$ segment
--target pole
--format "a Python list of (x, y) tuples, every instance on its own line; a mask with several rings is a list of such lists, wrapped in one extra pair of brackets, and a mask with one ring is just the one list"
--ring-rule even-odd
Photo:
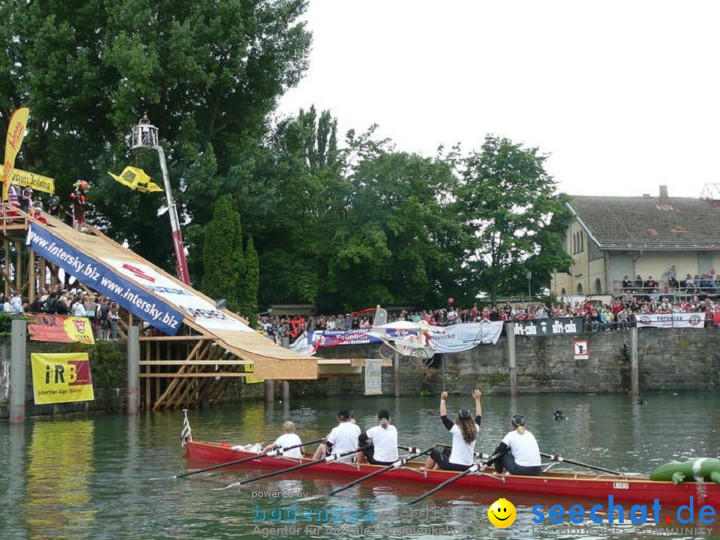
[(274, 380), (265, 380), (265, 403), (274, 403)]
[(517, 397), (517, 383), (516, 360), (515, 338), (514, 329), (514, 322), (506, 323), (505, 328), (507, 340), (508, 363), (511, 397)]
[(639, 386), (639, 372), (638, 349), (638, 327), (634, 327), (630, 329), (630, 349), (631, 371), (631, 394), (636, 397), (640, 395)]
[(13, 320), (11, 326), (11, 353), (9, 399), (10, 397), (10, 423), (18, 424), (25, 422), (25, 402), (26, 380), (26, 343), (27, 329), (25, 320)]
[(396, 352), (394, 352), (393, 357), (394, 381), (394, 389), (395, 397), (400, 397), (400, 379), (399, 358), (399, 354)]
[[(138, 414), (139, 410), (140, 387), (139, 366), (140, 355), (139, 326), (131, 326), (128, 328), (127, 357), (127, 414), (134, 415)], [(149, 385), (149, 378), (147, 382)]]
[(168, 171), (164, 152), (159, 143), (155, 148), (158, 153), (163, 176), (164, 186), (170, 217), (172, 232), (173, 242), (176, 258), (176, 272), (179, 279), (184, 283), (190, 285), (189, 273), (185, 253), (185, 249), (175, 202), (172, 195)]

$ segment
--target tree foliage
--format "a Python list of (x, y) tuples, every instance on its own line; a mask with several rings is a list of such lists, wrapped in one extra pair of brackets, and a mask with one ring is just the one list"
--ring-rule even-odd
[[(243, 181), (245, 160), (266, 133), (265, 120), (284, 91), (298, 82), (306, 67), (311, 36), (297, 19), (306, 9), (306, 0), (221, 0), (207, 3), (194, 0), (133, 0), (69, 2), (52, 0), (45, 2), (4, 2), (0, 8), (0, 32), (5, 50), (0, 78), (0, 127), (5, 128), (11, 111), (22, 104), (31, 107), (29, 131), (18, 166), (57, 178), (59, 191), (65, 198), (77, 177), (92, 181), (90, 199), (96, 210), (88, 217), (115, 237), (124, 238), (143, 256), (171, 269), (172, 243), (167, 219), (158, 220), (157, 211), (164, 203), (162, 196), (134, 194), (109, 178), (107, 170), (119, 171), (132, 160), (153, 176), (161, 177), (156, 154), (130, 156), (125, 138), (145, 109), (160, 132), (178, 205), (185, 220), (201, 227), (211, 219), (212, 203), (220, 193), (233, 193)], [(190, 230), (189, 249), (201, 248), (202, 232)]]
[[(526, 148), (505, 138), (487, 136), (481, 150), (470, 154), (462, 163), (462, 180), (457, 192), (457, 208), (466, 230), (466, 248), (468, 271), (475, 274), (494, 300), (499, 293), (510, 294), (522, 291), (517, 284), (524, 281), (526, 271), (533, 266), (549, 275), (548, 265), (563, 266), (562, 246), (556, 236), (559, 231), (550, 225), (553, 217), (564, 213), (564, 200), (555, 194), (555, 182), (544, 169), (545, 155), (540, 154), (537, 148)], [(557, 219), (556, 228), (563, 220)]]

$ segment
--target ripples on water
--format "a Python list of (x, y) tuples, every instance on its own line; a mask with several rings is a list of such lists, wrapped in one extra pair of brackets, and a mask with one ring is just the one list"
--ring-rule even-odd
[[(136, 417), (113, 415), (30, 419), (23, 427), (0, 423), (0, 448), (3, 458), (0, 468), (0, 538), (254, 538), (255, 512), (280, 508), (305, 507), (316, 510), (329, 507), (375, 514), (375, 522), (367, 525), (409, 526), (475, 526), (475, 537), (487, 536), (495, 530), (487, 521), (487, 506), (497, 498), (497, 493), (449, 489), (413, 508), (404, 504), (430, 487), (420, 484), (384, 484), (382, 478), (356, 486), (331, 500), (321, 496), (347, 482), (348, 478), (313, 478), (312, 473), (274, 478), (222, 491), (214, 489), (255, 474), (251, 469), (206, 473), (180, 481), (169, 478), (187, 469), (180, 449), (181, 412)], [(508, 429), (508, 420), (512, 413), (523, 413), (542, 451), (620, 471), (646, 473), (668, 460), (701, 456), (716, 457), (720, 439), (718, 432), (718, 398), (712, 394), (648, 395), (646, 405), (637, 405), (632, 397), (580, 395), (501, 397), (490, 396), (483, 399), (484, 415), (477, 450), (490, 453)], [(376, 411), (387, 407), (400, 431), (401, 443), (426, 447), (435, 442), (449, 442), (450, 438), (437, 416), (437, 398), (355, 398), (304, 399), (267, 408), (262, 402), (189, 413), (195, 439), (238, 443), (271, 442), (280, 434), (282, 422), (290, 418), (305, 441), (322, 437), (335, 425), (334, 415), (339, 406), (351, 407), (363, 429), (374, 425)], [(508, 496), (518, 507), (518, 519), (511, 529), (517, 537), (532, 537), (531, 506), (548, 502), (532, 496)], [(305, 502), (289, 499), (252, 500), (253, 492), (300, 491), (321, 497)], [(450, 396), (449, 411), (472, 405), (470, 397)], [(420, 535), (363, 534), (369, 538), (424, 538)], [(569, 419), (556, 422), (552, 413), (559, 408)], [(296, 538), (328, 538), (322, 531), (317, 534), (302, 534)], [(548, 532), (543, 537), (575, 537)], [(462, 536), (437, 535), (433, 538), (458, 538)], [(275, 526), (268, 520), (261, 527)]]

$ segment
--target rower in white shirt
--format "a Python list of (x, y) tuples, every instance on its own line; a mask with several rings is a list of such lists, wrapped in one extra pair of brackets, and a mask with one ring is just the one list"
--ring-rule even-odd
[[(347, 409), (339, 409), (337, 416), (339, 423), (330, 433), (326, 438), (326, 443), (319, 445), (313, 457), (314, 460), (321, 459), (327, 455), (338, 455), (353, 451), (358, 449), (359, 437), (361, 430), (355, 423)], [(348, 463), (353, 462), (354, 454), (338, 458), (338, 461)]]

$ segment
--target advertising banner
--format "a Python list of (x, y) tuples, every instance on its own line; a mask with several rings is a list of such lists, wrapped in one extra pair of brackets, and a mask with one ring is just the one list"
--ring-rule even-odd
[(157, 272), (154, 268), (136, 261), (126, 261), (108, 258), (101, 259), (120, 274), (157, 295), (195, 318), (195, 322), (200, 326), (209, 330), (233, 330), (255, 332), (250, 327), (219, 309), (212, 303), (199, 296), (195, 292)]
[(14, 111), (9, 121), (8, 125), (4, 157), (3, 176), (4, 175), (2, 201), (8, 201), (8, 191), (10, 184), (10, 180), (13, 176), (14, 164), (25, 134), (26, 125), (29, 115), (29, 108), (23, 107)]
[(365, 388), (364, 395), (382, 395), (381, 375), (382, 360), (376, 359), (365, 359), (365, 365), (364, 369), (365, 375)]
[(89, 318), (77, 317), (66, 317), (57, 315), (43, 314), (34, 315), (34, 320), (28, 324), (28, 330), (30, 334), (30, 339), (36, 341), (59, 342), (65, 343), (74, 342), (79, 342), (89, 344), (94, 344), (95, 342), (91, 324)]
[(49, 193), (54, 193), (54, 179), (19, 169), (13, 169), (11, 176), (11, 183), (16, 183), (22, 186), (29, 186), (35, 191), (41, 191)]
[(533, 337), (554, 335), (567, 334), (577, 334), (583, 332), (583, 319), (580, 317), (568, 317), (566, 318), (556, 318), (536, 319), (520, 321), (514, 321), (514, 334)]
[(671, 314), (640, 314), (636, 315), (637, 323), (638, 328), (648, 327), (663, 328), (703, 328), (705, 321), (705, 313), (675, 313)]
[[(499, 321), (492, 322), (486, 321), (479, 323), (464, 323), (443, 327), (430, 326), (430, 341), (437, 353), (449, 353), (466, 351), (480, 344), (496, 344), (503, 329), (503, 322)], [(346, 331), (325, 331), (307, 332), (307, 342), (312, 348), (344, 345), (380, 344), (381, 340), (371, 334), (379, 332), (370, 328)], [(401, 339), (417, 331), (412, 329), (389, 329), (382, 332), (389, 337)]]
[(134, 315), (169, 335), (175, 335), (179, 330), (184, 316), (169, 304), (152, 295), (131, 281), (117, 275), (113, 271), (77, 250), (42, 227), (31, 223), (27, 237), (28, 247), (50, 262), (58, 266), (83, 283), (115, 302)]
[(31, 358), (34, 398), (35, 404), (48, 404), (94, 400), (94, 395), (89, 358), (87, 353), (32, 353)]

